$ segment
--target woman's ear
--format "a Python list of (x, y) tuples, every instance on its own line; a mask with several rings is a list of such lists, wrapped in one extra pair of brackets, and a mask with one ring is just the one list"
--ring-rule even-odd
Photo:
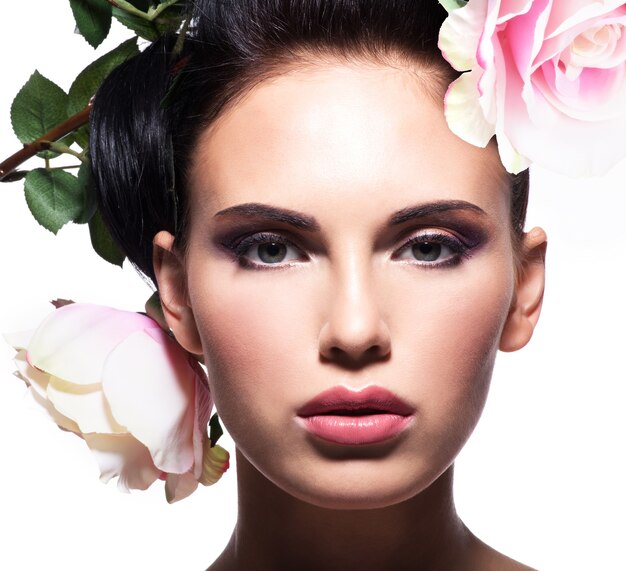
[(154, 236), (153, 243), (153, 266), (157, 281), (161, 303), (167, 323), (179, 344), (190, 353), (202, 355), (202, 347), (194, 316), (189, 303), (186, 284), (185, 266), (181, 254), (174, 249), (174, 237), (168, 231), (161, 231)]
[(547, 245), (547, 238), (545, 232), (540, 228), (534, 228), (524, 235), (520, 265), (517, 274), (515, 295), (501, 335), (499, 347), (501, 351), (510, 352), (520, 349), (528, 343), (532, 335), (540, 314), (543, 298), (545, 282), (545, 257)]

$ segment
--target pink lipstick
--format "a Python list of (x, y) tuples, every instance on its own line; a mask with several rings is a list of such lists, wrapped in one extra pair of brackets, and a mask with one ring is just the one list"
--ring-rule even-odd
[(388, 440), (402, 432), (412, 421), (414, 409), (389, 391), (380, 387), (372, 386), (360, 391), (352, 391), (344, 387), (335, 387), (322, 393), (304, 405), (297, 413), (300, 422), (309, 433), (323, 440), (337, 444), (350, 446), (374, 444)]

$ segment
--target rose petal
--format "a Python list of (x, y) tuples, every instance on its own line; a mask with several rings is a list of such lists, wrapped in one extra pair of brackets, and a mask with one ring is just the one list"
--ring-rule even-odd
[[(502, 2), (492, 1), (484, 24), (477, 51), (477, 60), (479, 65), (486, 70), (490, 69), (493, 65), (496, 51), (500, 42), (498, 35), (498, 29), (504, 29), (509, 20), (522, 21), (526, 21), (530, 18), (523, 16), (530, 12), (533, 7), (533, 0), (528, 0), (521, 2), (518, 0), (504, 1)], [(526, 45), (532, 46), (532, 34), (527, 39)]]
[[(624, 63), (626, 56), (626, 15), (614, 20), (605, 20), (601, 22), (602, 28), (595, 30), (587, 30), (575, 38), (571, 46), (567, 51), (570, 55), (570, 61), (571, 65), (581, 68), (589, 67), (605, 69), (609, 69)], [(589, 37), (592, 33), (593, 40)], [(601, 40), (597, 40), (600, 36)]]
[(17, 368), (17, 373), (20, 378), (25, 381), (30, 388), (44, 398), (46, 398), (46, 392), (49, 381), (49, 375), (36, 369), (29, 364), (26, 359), (26, 350), (24, 349), (19, 350), (14, 359), (14, 362)]
[(169, 474), (166, 479), (165, 488), (167, 503), (173, 503), (187, 497), (197, 489), (199, 481), (194, 476), (194, 475), (188, 472), (184, 474)]
[(445, 96), (445, 117), (452, 132), (467, 142), (480, 147), (485, 147), (495, 133), (494, 126), (486, 120), (478, 98), (477, 83), (481, 72), (477, 69), (464, 74), (450, 85)]
[(111, 413), (110, 408), (99, 385), (86, 386), (82, 385), (73, 385), (55, 377), (51, 376), (46, 392), (48, 399), (60, 413), (76, 422), (83, 433), (102, 433), (106, 434), (127, 433), (127, 429), (118, 423)]
[(194, 464), (193, 473), (196, 479), (200, 478), (202, 471), (202, 467), (204, 452), (204, 445), (207, 434), (207, 427), (213, 405), (212, 399), (209, 391), (206, 376), (203, 370), (197, 362), (190, 364), (196, 373), (195, 406), (195, 417), (193, 433)]
[(76, 384), (93, 384), (101, 381), (104, 361), (113, 348), (131, 333), (141, 329), (160, 326), (148, 317), (134, 312), (123, 311), (97, 305), (76, 303), (59, 308), (51, 313), (42, 323), (36, 331), (28, 347), (28, 358), (32, 365), (56, 377), (69, 380)]
[(502, 164), (508, 173), (517, 174), (530, 167), (531, 161), (526, 157), (517, 151), (515, 147), (512, 145), (507, 136), (503, 134), (496, 135), (498, 144), (498, 150)]
[(195, 373), (189, 365), (187, 353), (160, 328), (151, 330), (149, 334), (138, 332), (131, 334), (111, 352), (105, 363), (103, 373), (103, 390), (115, 418), (149, 449), (156, 466), (164, 472), (181, 474), (191, 469), (194, 461), (193, 437), (195, 386)]
[(36, 330), (28, 330), (3, 334), (5, 341), (10, 345), (17, 351), (27, 348)]
[(567, 0), (567, 1), (554, 2), (551, 10), (550, 16), (545, 33), (546, 40), (562, 34), (581, 23), (586, 23), (616, 10), (624, 10), (624, 4), (622, 0), (604, 0), (600, 1), (578, 0)]
[(84, 438), (95, 457), (100, 469), (101, 474), (100, 479), (105, 483), (115, 476), (119, 477), (118, 488), (122, 491), (127, 492), (131, 489), (145, 490), (158, 478), (160, 471), (153, 465), (149, 450), (130, 435), (119, 435), (85, 434)]
[[(543, 63), (564, 52), (570, 50), (577, 37), (595, 26), (615, 24), (623, 24), (626, 16), (626, 6), (617, 11), (591, 20), (584, 20), (569, 28), (565, 29), (557, 35), (544, 39), (541, 49), (535, 59), (535, 69), (542, 65)], [(613, 65), (624, 58), (620, 58), (621, 50), (618, 50), (614, 57), (615, 62)], [(611, 67), (611, 59), (606, 63), (600, 67)]]
[[(536, 61), (536, 55), (540, 52), (543, 42), (545, 28), (549, 17), (552, 0), (535, 0), (527, 13), (508, 22), (506, 29), (502, 34), (506, 37), (506, 45), (508, 46), (505, 72), (507, 81), (509, 75), (516, 71), (511, 64), (514, 62), (517, 72), (523, 80), (527, 79), (537, 66)], [(503, 72), (499, 68), (498, 73)]]
[(520, 122), (516, 122), (514, 131), (511, 135), (512, 140), (522, 153), (527, 152), (534, 162), (552, 171), (573, 176), (596, 176), (604, 174), (626, 156), (626, 117), (618, 121), (610, 121), (597, 123), (571, 122), (561, 122), (557, 131), (553, 132), (542, 130), (542, 137), (537, 137), (537, 132), (525, 133), (525, 126)]
[(612, 70), (595, 69), (589, 68), (583, 70), (580, 76), (574, 81), (569, 80), (563, 73), (550, 64), (545, 64), (541, 72), (533, 75), (533, 86), (540, 90), (542, 95), (557, 112), (550, 114), (554, 120), (573, 120), (587, 122), (600, 122), (623, 117), (626, 109), (626, 66), (620, 66)]
[(475, 0), (450, 13), (444, 22), (440, 30), (438, 45), (445, 59), (458, 71), (466, 71), (472, 69), (476, 64), (476, 55), (485, 20), (487, 16), (489, 0)]
[(497, 25), (501, 25), (516, 17), (528, 13), (532, 6), (533, 0), (525, 0), (524, 2), (520, 2), (520, 0), (501, 0), (498, 10), (498, 14)]
[(517, 104), (514, 100), (519, 92), (512, 88), (507, 93), (506, 134), (511, 143), (519, 153), (528, 157), (534, 162), (552, 171), (573, 176), (593, 176), (605, 173), (626, 155), (626, 139), (623, 135), (626, 129), (626, 114), (617, 120), (594, 122), (577, 121), (572, 119), (563, 120), (563, 116), (542, 96), (527, 96), (527, 112), (515, 111)]
[(515, 68), (507, 77), (504, 73), (506, 59), (511, 54), (505, 51), (506, 47), (499, 44), (496, 50), (496, 64), (497, 72), (500, 76), (500, 81), (496, 93), (496, 108), (501, 109), (510, 109), (512, 113), (498, 113), (495, 130), (499, 153), (502, 164), (508, 172), (516, 174), (529, 167), (530, 161), (515, 148), (509, 137), (509, 122), (513, 113), (523, 117), (527, 117), (526, 105), (522, 98), (522, 81)]
[(50, 402), (43, 396), (34, 391), (31, 386), (31, 388), (28, 393), (31, 399), (46, 412), (48, 417), (52, 419), (60, 428), (74, 433), (81, 436), (81, 431), (79, 427), (75, 422), (58, 412)]

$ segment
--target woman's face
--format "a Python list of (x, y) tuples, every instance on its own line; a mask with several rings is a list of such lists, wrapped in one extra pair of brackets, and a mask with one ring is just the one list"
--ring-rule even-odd
[[(321, 506), (341, 508), (387, 506), (418, 494), (450, 466), (476, 424), (484, 405), (496, 352), (515, 293), (515, 270), (509, 219), (509, 190), (494, 145), (481, 150), (459, 140), (447, 127), (442, 106), (410, 70), (372, 65), (337, 65), (303, 68), (261, 83), (203, 133), (192, 159), (188, 255), (185, 261), (188, 300), (204, 353), (216, 408), (242, 455), (264, 475), (291, 495)], [(191, 338), (179, 325), (173, 325), (178, 338)]]

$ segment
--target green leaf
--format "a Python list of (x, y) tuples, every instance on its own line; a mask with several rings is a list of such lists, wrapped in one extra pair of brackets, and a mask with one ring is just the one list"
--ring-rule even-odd
[(467, 4), (467, 0), (439, 0), (439, 3), (445, 8), (448, 13), (450, 13), (459, 8), (463, 7)]
[(124, 42), (111, 51), (94, 61), (82, 71), (74, 81), (70, 88), (67, 109), (68, 114), (71, 116), (81, 111), (95, 94), (98, 88), (106, 77), (119, 65), (139, 52), (137, 47), (136, 38), (132, 38)]
[(43, 135), (54, 127), (68, 118), (67, 109), (68, 96), (60, 87), (39, 73), (35, 71), (16, 96), (11, 107), (11, 120), (14, 131), (20, 142), (27, 144), (32, 142)]
[(214, 413), (209, 422), (210, 431), (209, 438), (211, 442), (211, 447), (215, 446), (220, 437), (223, 435), (223, 430), (220, 423), (219, 418), (217, 413)]
[(88, 148), (89, 142), (89, 129), (88, 125), (84, 125), (74, 132), (73, 134), (75, 142), (84, 150)]
[(111, 27), (112, 17), (112, 6), (105, 0), (69, 0), (78, 31), (93, 48), (97, 48), (107, 36)]
[(97, 203), (90, 167), (88, 163), (83, 163), (78, 172), (78, 185), (81, 195), (82, 207), (80, 213), (72, 220), (78, 224), (84, 224), (89, 222), (97, 210)]
[(181, 4), (174, 4), (162, 13), (155, 21), (158, 33), (161, 35), (171, 32), (176, 32), (180, 27), (187, 12), (187, 10), (185, 6)]
[(180, 0), (166, 0), (159, 3), (135, 0), (128, 3), (146, 14), (146, 17), (128, 12), (123, 8), (113, 7), (113, 15), (118, 21), (144, 39), (153, 42), (166, 33), (177, 31), (182, 23), (184, 15), (186, 12), (185, 4)]
[(52, 171), (40, 168), (29, 172), (25, 179), (25, 194), (28, 207), (35, 218), (43, 227), (56, 234), (63, 225), (77, 217), (83, 208), (83, 202), (77, 178), (69, 173), (62, 170)]
[(114, 241), (103, 221), (100, 212), (96, 211), (89, 222), (89, 228), (92, 245), (95, 251), (106, 261), (112, 264), (122, 267), (125, 256), (120, 250)]
[(160, 34), (155, 23), (151, 22), (140, 17), (129, 13), (121, 9), (114, 7), (112, 12), (114, 17), (122, 24), (142, 38), (152, 42), (156, 41), (160, 36)]

